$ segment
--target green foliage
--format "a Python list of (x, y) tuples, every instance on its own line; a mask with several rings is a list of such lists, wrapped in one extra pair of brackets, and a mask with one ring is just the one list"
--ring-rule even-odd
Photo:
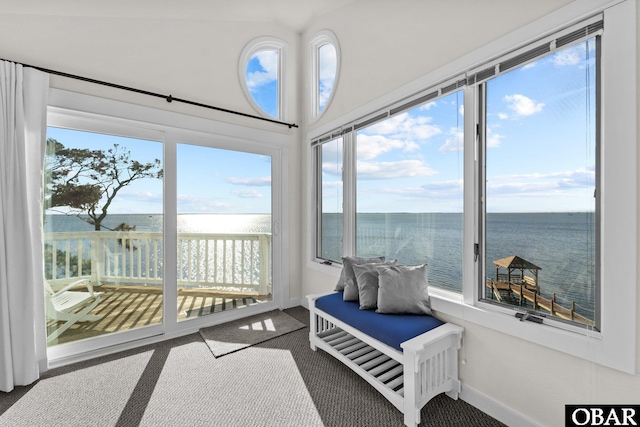
[[(59, 249), (56, 250), (56, 267), (57, 277), (53, 277), (53, 252), (51, 244), (44, 244), (45, 278), (49, 280), (58, 278), (65, 277), (66, 265), (66, 252)], [(82, 272), (78, 271), (78, 256), (71, 254), (69, 258), (70, 277), (79, 277), (81, 272), (84, 275), (91, 275), (91, 259), (83, 259), (81, 264), (82, 268)]]
[(130, 151), (118, 144), (106, 150), (95, 150), (75, 148), (66, 148), (62, 143), (50, 137), (47, 141), (46, 172), (48, 177), (45, 204), (46, 208), (60, 208), (78, 216), (85, 212), (90, 219), (86, 220), (94, 225), (95, 230), (100, 231), (102, 222), (107, 214), (109, 207), (120, 190), (135, 181), (146, 178), (154, 178), (161, 179), (163, 175), (160, 159), (145, 163), (132, 159)]

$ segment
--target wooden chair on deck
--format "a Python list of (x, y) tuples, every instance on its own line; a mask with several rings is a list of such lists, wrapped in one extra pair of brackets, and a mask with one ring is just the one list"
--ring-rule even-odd
[[(55, 321), (64, 321), (65, 323), (58, 328), (47, 337), (48, 344), (57, 338), (70, 327), (77, 322), (91, 322), (101, 320), (100, 316), (88, 314), (95, 308), (100, 301), (103, 292), (94, 292), (93, 287), (86, 279), (82, 279), (69, 284), (57, 291), (53, 291), (49, 283), (45, 281), (45, 305), (47, 317)], [(71, 291), (71, 289), (83, 283), (89, 291)]]

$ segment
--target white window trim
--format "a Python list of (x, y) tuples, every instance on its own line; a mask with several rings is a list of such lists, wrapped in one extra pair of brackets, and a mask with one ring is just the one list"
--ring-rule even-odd
[[(338, 84), (341, 65), (341, 50), (337, 38), (334, 33), (329, 30), (322, 30), (309, 42), (310, 50), (310, 89), (311, 87), (309, 108), (310, 114), (309, 123), (313, 123), (321, 118), (327, 110), (333, 99)], [(331, 93), (322, 111), (318, 111), (319, 107), (319, 93), (320, 89), (319, 72), (319, 48), (325, 44), (329, 44), (333, 45), (336, 51), (336, 72)]]
[[(287, 115), (285, 97), (286, 91), (285, 87), (286, 85), (287, 43), (279, 39), (272, 37), (261, 37), (253, 40), (247, 44), (241, 53), (238, 65), (239, 80), (244, 94), (246, 98), (253, 108), (262, 116), (266, 118), (273, 119), (286, 120)], [(278, 84), (278, 100), (277, 104), (278, 108), (278, 116), (275, 117), (269, 114), (258, 105), (251, 94), (246, 81), (246, 68), (249, 61), (253, 55), (264, 50), (278, 51), (278, 74), (277, 78)]]
[[(636, 373), (636, 345), (637, 335), (636, 314), (638, 274), (636, 270), (638, 248), (637, 206), (638, 188), (636, 77), (636, 6), (634, 0), (599, 0), (591, 2), (574, 2), (481, 48), (386, 95), (310, 132), (308, 142), (322, 135), (423, 90), (428, 87), (506, 54), (596, 14), (604, 12), (605, 30), (602, 41), (602, 119), (603, 145), (602, 154), (601, 279), (603, 294), (601, 298), (601, 333), (576, 327), (557, 328), (552, 322), (542, 325), (519, 321), (511, 311), (478, 302), (478, 284), (473, 251), (477, 217), (474, 212), (476, 179), (465, 179), (465, 218), (462, 295), (433, 289), (432, 302), (435, 311), (457, 318), (461, 323), (470, 322), (605, 366), (632, 374)], [(465, 118), (465, 146), (465, 177), (476, 177), (474, 154), (477, 149), (474, 139), (476, 118), (466, 113)], [(317, 265), (310, 256), (308, 265), (314, 269), (336, 275), (340, 269)], [(475, 106), (474, 89), (465, 89), (465, 102)]]
[[(289, 254), (288, 204), (285, 196), (288, 192), (288, 136), (277, 132), (255, 129), (128, 103), (57, 89), (50, 89), (47, 125), (66, 127), (72, 129), (102, 132), (164, 142), (164, 207), (165, 251), (164, 323), (86, 340), (53, 346), (46, 350), (50, 368), (64, 365), (153, 343), (196, 332), (201, 328), (233, 320), (273, 309), (290, 307)], [(272, 156), (272, 194), (273, 250), (272, 281), (274, 285), (272, 301), (241, 310), (234, 310), (215, 316), (206, 316), (178, 323), (176, 307), (177, 289), (171, 277), (175, 278), (177, 261), (171, 254), (175, 254), (176, 235), (170, 231), (176, 229), (176, 147), (179, 142)]]

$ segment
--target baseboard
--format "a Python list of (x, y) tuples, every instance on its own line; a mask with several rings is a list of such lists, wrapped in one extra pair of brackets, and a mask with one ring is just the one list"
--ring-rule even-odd
[(539, 427), (540, 425), (507, 407), (501, 403), (462, 383), (462, 388), (459, 397), (466, 402), (503, 423), (509, 426), (530, 427)]
[(296, 307), (302, 305), (301, 302), (304, 299), (300, 298), (291, 298), (284, 306), (285, 309), (290, 308)]

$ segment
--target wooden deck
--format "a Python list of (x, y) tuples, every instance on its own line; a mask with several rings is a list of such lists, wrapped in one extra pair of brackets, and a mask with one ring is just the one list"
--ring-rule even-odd
[[(101, 320), (94, 322), (78, 322), (72, 326), (50, 345), (59, 344), (93, 337), (110, 333), (124, 331), (150, 325), (162, 323), (162, 305), (163, 297), (161, 287), (103, 285), (93, 289), (97, 292), (103, 292), (101, 301), (91, 313), (102, 316)], [(206, 315), (271, 300), (271, 295), (260, 296), (256, 293), (249, 292), (227, 293), (218, 290), (196, 289), (179, 289), (178, 294), (178, 319), (182, 320)], [(58, 327), (58, 323), (47, 319), (47, 335), (52, 332)]]

